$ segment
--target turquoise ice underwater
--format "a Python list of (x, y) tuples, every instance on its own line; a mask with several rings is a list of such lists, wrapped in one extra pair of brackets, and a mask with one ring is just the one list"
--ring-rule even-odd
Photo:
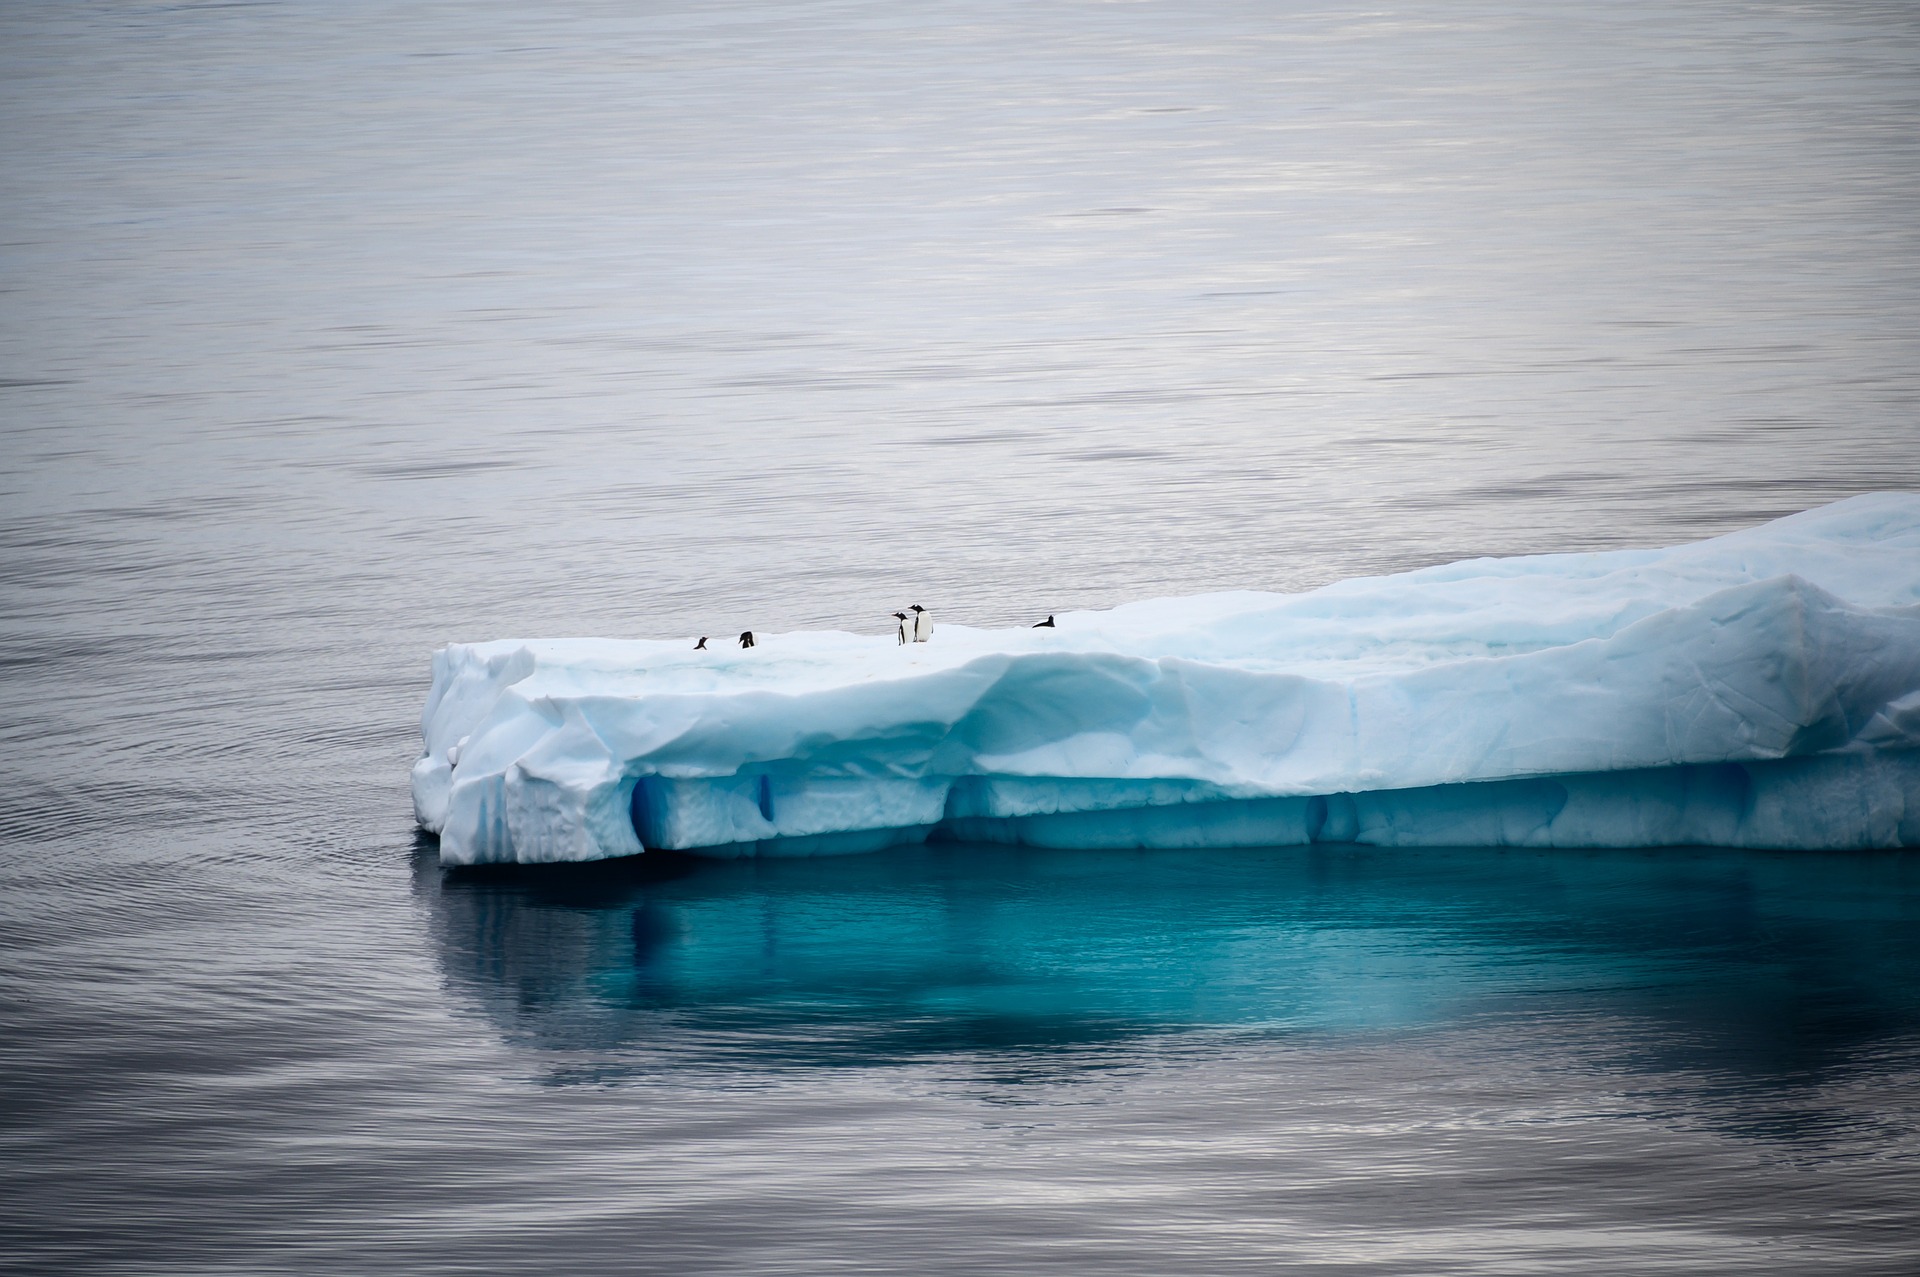
[(1664, 549), (1474, 560), (1285, 596), (1242, 591), (1060, 615), (1057, 627), (985, 631), (946, 623), (934, 643), (831, 631), (762, 636), (751, 649), (693, 650), (689, 641), (509, 640), (453, 645), (436, 654), (413, 784), (416, 813), (448, 864), (593, 860), (663, 848), (723, 857), (870, 851), (931, 836), (1059, 847), (1204, 847), (1354, 842), (1393, 846), (1715, 846), (1825, 850), (1920, 846), (1920, 495), (1867, 494), (1706, 542)]

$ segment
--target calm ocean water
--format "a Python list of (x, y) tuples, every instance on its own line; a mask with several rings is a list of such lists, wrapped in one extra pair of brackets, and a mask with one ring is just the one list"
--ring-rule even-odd
[(716, 865), (659, 859), (557, 872), (449, 876), (413, 829), (406, 787), (431, 650), (450, 639), (573, 634), (668, 636), (827, 625), (886, 633), (903, 602), (980, 625), (1199, 589), (1292, 588), (1465, 556), (1675, 543), (1868, 490), (1920, 486), (1920, 7), (1859, 2), (1411, 3), (330, 3), (0, 5), (0, 1268), (59, 1273), (808, 1272), (1911, 1273), (1920, 1245), (1920, 855), (1302, 851), (1097, 854), (949, 846), (824, 862)]

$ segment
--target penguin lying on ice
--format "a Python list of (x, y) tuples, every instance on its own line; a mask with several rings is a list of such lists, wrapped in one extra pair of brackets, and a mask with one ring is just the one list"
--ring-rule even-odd
[(1053, 614), (1049, 614), (1044, 621), (1035, 624), (1030, 628), (1056, 628)]

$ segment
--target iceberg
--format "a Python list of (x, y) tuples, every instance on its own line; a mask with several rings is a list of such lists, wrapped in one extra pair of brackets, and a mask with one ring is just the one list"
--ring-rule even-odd
[(1061, 847), (1206, 847), (1339, 841), (1391, 846), (1567, 847), (1689, 845), (1792, 849), (1920, 846), (1920, 494), (1864, 495), (1715, 539), (1672, 548), (1473, 560), (1289, 594), (1242, 591), (1138, 602), (1101, 612), (1060, 613), (1053, 629), (983, 630), (945, 621), (931, 643), (833, 631), (762, 635), (753, 649), (694, 651), (687, 640), (512, 640), (451, 644), (435, 655), (412, 786), (416, 813), (448, 864), (577, 861), (669, 850), (721, 857), (845, 853), (937, 838)]

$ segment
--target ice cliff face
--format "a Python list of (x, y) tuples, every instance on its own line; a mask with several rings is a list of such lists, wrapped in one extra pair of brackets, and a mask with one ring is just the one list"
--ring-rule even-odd
[(1242, 592), (1130, 604), (1105, 613), (1060, 614), (1056, 629), (984, 631), (946, 623), (928, 645), (835, 632), (760, 636), (756, 648), (692, 652), (688, 641), (551, 640), (454, 644), (436, 654), (413, 790), (419, 822), (440, 834), (444, 863), (575, 861), (671, 848), (721, 855), (849, 852), (940, 834), (1060, 846), (1199, 846), (1339, 840), (1403, 846), (1473, 844), (1556, 846), (1694, 844), (1818, 848), (1920, 844), (1920, 495), (1863, 496), (1715, 540), (1671, 549), (1471, 561), (1291, 595)]

